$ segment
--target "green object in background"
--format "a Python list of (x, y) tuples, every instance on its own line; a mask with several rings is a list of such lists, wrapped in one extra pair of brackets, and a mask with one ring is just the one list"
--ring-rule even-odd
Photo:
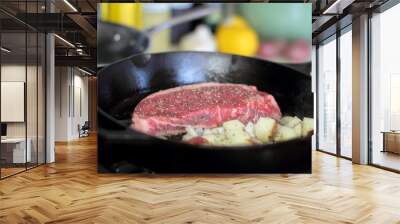
[(250, 25), (255, 29), (262, 40), (277, 39), (293, 40), (304, 39), (311, 43), (312, 33), (312, 7), (311, 3), (240, 3), (238, 9), (239, 14), (243, 16)]

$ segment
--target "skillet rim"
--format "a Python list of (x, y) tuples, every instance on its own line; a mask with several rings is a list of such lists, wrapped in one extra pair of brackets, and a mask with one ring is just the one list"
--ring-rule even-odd
[(143, 52), (131, 55), (127, 57), (117, 60), (112, 63), (107, 65), (108, 66), (101, 67), (101, 69), (97, 71), (97, 76), (98, 76), (105, 71), (104, 70), (108, 69), (110, 67), (115, 65), (126, 61), (131, 59), (135, 57), (146, 55), (152, 55), (173, 54), (181, 54), (185, 53), (204, 54), (217, 54), (222, 55), (239, 57), (246, 58), (250, 60), (255, 60), (260, 62), (273, 64), (279, 66), (281, 66), (301, 74), (310, 79), (311, 81), (311, 75), (308, 74), (304, 72), (296, 70), (290, 67), (291, 64), (282, 64), (272, 61), (267, 60), (260, 58), (253, 57), (235, 54), (223, 53), (224, 52), (203, 51), (174, 51), (163, 52), (149, 53)]

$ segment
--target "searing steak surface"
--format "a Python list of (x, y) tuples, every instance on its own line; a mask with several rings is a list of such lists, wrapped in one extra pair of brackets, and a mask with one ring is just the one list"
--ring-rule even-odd
[(150, 95), (143, 99), (135, 108), (133, 114), (133, 128), (147, 134), (159, 136), (165, 136), (179, 134), (185, 132), (185, 127), (189, 126), (201, 128), (211, 128), (219, 126), (225, 121), (237, 119), (246, 124), (251, 121), (255, 122), (261, 117), (270, 117), (279, 121), (281, 117), (281, 113), (278, 105), (273, 96), (265, 92), (258, 91), (255, 86), (240, 84), (211, 83), (196, 84), (183, 86), (160, 91)]

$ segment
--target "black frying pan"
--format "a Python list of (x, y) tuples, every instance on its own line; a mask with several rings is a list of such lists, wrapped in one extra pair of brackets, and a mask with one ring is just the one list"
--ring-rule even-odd
[(160, 139), (140, 133), (129, 128), (132, 111), (140, 100), (153, 92), (178, 86), (204, 82), (239, 83), (254, 85), (260, 90), (268, 92), (274, 96), (284, 115), (295, 115), (301, 118), (313, 116), (313, 96), (311, 90), (311, 77), (307, 75), (281, 65), (257, 59), (227, 54), (202, 52), (170, 52), (172, 53), (144, 54), (130, 57), (105, 68), (98, 73), (99, 145), (99, 159), (100, 171), (114, 171), (113, 166), (123, 161), (141, 168), (157, 172), (177, 173), (182, 172), (189, 173), (193, 172), (208, 173), (216, 172), (237, 173), (311, 173), (311, 137), (268, 145), (245, 146), (239, 147), (220, 147), (191, 145), (179, 142)]

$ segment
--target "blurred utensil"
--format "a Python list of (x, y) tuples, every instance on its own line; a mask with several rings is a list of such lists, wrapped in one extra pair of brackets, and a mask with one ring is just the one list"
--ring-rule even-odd
[(98, 57), (97, 59), (98, 67), (103, 67), (116, 61), (127, 57), (136, 54), (146, 51), (150, 44), (150, 38), (153, 34), (172, 27), (176, 25), (206, 16), (220, 10), (220, 8), (204, 6), (194, 9), (187, 13), (175, 17), (170, 20), (153, 27), (148, 28), (142, 31), (137, 30), (129, 27), (112, 23), (101, 21), (98, 22), (98, 32), (97, 36), (98, 40)]
[(233, 16), (235, 11), (235, 7), (234, 3), (230, 3), (228, 4), (224, 4), (223, 7), (222, 11), (223, 13), (223, 22), (225, 23), (229, 21)]

